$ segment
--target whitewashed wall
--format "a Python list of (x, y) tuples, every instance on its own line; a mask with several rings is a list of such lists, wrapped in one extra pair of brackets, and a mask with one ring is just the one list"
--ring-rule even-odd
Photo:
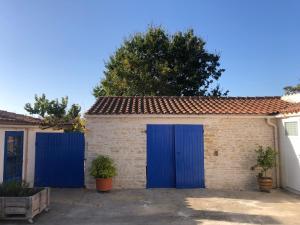
[[(284, 118), (279, 119), (278, 125), (279, 129), (280, 150), (281, 168), (281, 174), (282, 186), (285, 188), (297, 191), (300, 193), (300, 135), (299, 137), (300, 131), (300, 115), (296, 116), (287, 116)], [(287, 122), (293, 122), (298, 121), (298, 136), (286, 136), (285, 132), (284, 123)]]
[(281, 97), (282, 100), (293, 103), (299, 103), (300, 101), (300, 93), (295, 93), (297, 94), (286, 95)]

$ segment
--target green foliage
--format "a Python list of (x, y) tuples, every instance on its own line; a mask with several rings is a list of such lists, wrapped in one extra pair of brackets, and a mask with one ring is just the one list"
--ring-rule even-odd
[(258, 149), (255, 150), (257, 154), (257, 165), (254, 167), (258, 167), (260, 170), (259, 176), (261, 177), (263, 176), (267, 176), (267, 171), (275, 166), (276, 160), (276, 155), (277, 155), (276, 151), (272, 148), (268, 146), (269, 147), (264, 148), (261, 146), (259, 146)]
[(28, 184), (20, 182), (12, 181), (8, 182), (7, 182), (0, 184), (0, 197), (22, 197), (31, 196), (40, 191), (42, 189), (34, 188), (30, 188), (29, 189)]
[(63, 97), (60, 102), (58, 99), (52, 100), (47, 99), (45, 94), (42, 94), (42, 96), (35, 95), (35, 101), (32, 106), (29, 102), (25, 105), (24, 109), (31, 114), (39, 115), (43, 120), (42, 125), (41, 123), (42, 128), (47, 129), (45, 128), (63, 129), (66, 131), (75, 131), (84, 132), (85, 125), (85, 121), (82, 119), (80, 114), (81, 108), (79, 105), (75, 104), (71, 105), (70, 109), (67, 111), (68, 103), (68, 97)]
[(168, 34), (165, 30), (160, 27), (150, 27), (146, 33), (138, 33), (124, 42), (110, 58), (106, 64), (104, 73), (105, 77), (98, 86), (94, 88), (93, 93), (95, 97), (104, 96), (144, 96), (148, 95), (153, 96), (200, 96), (209, 95), (216, 96), (227, 95), (228, 91), (223, 92), (219, 86), (214, 84), (220, 77), (224, 70), (219, 68), (220, 64), (219, 62), (220, 56), (216, 54), (210, 53), (205, 49), (205, 42), (199, 37), (194, 34), (193, 30), (189, 30), (185, 32), (178, 32), (172, 35)]
[(300, 92), (300, 84), (298, 84), (294, 86), (288, 86), (284, 87), (285, 94), (288, 95), (298, 93)]
[(115, 176), (116, 176), (116, 167), (115, 167), (112, 159), (106, 156), (99, 155), (96, 159), (93, 160), (92, 165), (90, 169), (90, 175), (94, 177), (95, 178), (111, 178)]

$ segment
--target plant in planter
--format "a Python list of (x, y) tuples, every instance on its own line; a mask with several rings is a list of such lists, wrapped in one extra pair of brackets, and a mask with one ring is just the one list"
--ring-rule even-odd
[(102, 192), (109, 191), (112, 189), (112, 177), (116, 176), (116, 168), (114, 164), (112, 159), (106, 156), (101, 155), (92, 161), (92, 165), (90, 169), (90, 175), (93, 176), (96, 180), (96, 188), (97, 190)]
[(275, 166), (277, 152), (272, 148), (270, 147), (263, 148), (265, 147), (260, 146), (255, 150), (257, 154), (257, 164), (252, 168), (258, 168), (260, 171), (257, 177), (258, 177), (258, 181), (259, 187), (260, 190), (266, 192), (270, 192), (272, 188), (273, 184), (272, 178), (267, 176), (267, 172)]
[(43, 211), (47, 211), (49, 206), (50, 200), (50, 192), (49, 188), (30, 188), (26, 183), (12, 181), (0, 184), (0, 219), (7, 220), (27, 220), (32, 224), (34, 216), (35, 216)]

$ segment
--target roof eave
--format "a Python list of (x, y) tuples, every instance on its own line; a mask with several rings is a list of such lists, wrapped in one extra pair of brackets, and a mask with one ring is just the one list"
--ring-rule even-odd
[(84, 116), (86, 119), (91, 118), (132, 118), (136, 117), (147, 118), (155, 118), (159, 117), (164, 118), (168, 117), (175, 118), (195, 118), (220, 117), (224, 118), (229, 117), (241, 117), (246, 118), (244, 117), (253, 118), (275, 118), (277, 114), (85, 114)]
[(290, 112), (292, 113), (288, 112), (290, 113), (281, 113), (277, 115), (276, 114), (276, 118), (280, 118), (295, 117), (300, 117), (300, 112)]

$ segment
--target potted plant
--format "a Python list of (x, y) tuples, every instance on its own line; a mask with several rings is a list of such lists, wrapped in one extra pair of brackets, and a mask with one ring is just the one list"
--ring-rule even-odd
[(96, 189), (101, 192), (111, 191), (112, 187), (112, 177), (116, 176), (116, 168), (111, 158), (106, 156), (101, 155), (92, 161), (92, 165), (90, 169), (90, 175), (94, 177), (96, 180)]
[(257, 154), (257, 164), (252, 168), (257, 168), (260, 170), (258, 175), (257, 177), (258, 179), (259, 189), (264, 192), (270, 192), (273, 186), (273, 183), (272, 178), (267, 175), (267, 172), (275, 166), (277, 152), (272, 148), (270, 147), (263, 148), (265, 147), (260, 146), (255, 150)]
[(50, 198), (50, 188), (29, 188), (27, 184), (21, 182), (11, 181), (0, 184), (0, 220), (27, 220), (31, 223), (33, 223), (33, 218), (38, 214), (45, 210), (47, 212), (49, 208)]

